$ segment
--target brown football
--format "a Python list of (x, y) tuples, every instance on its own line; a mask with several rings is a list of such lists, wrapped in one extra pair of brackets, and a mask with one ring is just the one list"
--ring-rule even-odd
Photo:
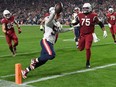
[(55, 12), (58, 14), (62, 12), (63, 8), (63, 4), (60, 2), (56, 4), (55, 7)]

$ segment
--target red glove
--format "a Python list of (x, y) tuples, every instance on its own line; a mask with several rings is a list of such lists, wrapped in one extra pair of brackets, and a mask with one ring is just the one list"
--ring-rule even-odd
[(21, 29), (18, 29), (18, 33), (20, 34), (22, 32)]

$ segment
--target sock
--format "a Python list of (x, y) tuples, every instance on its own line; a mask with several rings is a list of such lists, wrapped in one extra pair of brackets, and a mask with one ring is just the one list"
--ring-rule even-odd
[(86, 59), (88, 63), (90, 60), (91, 54), (91, 50), (90, 49), (86, 49)]
[(115, 35), (112, 34), (112, 36), (115, 43)]
[(12, 45), (10, 46), (9, 47), (10, 51), (13, 53), (14, 53)]
[[(36, 58), (36, 62), (37, 62), (34, 67), (34, 69), (46, 63), (48, 61), (38, 61), (38, 58)], [(30, 66), (26, 68), (27, 72), (29, 72), (33, 69), (30, 68)]]

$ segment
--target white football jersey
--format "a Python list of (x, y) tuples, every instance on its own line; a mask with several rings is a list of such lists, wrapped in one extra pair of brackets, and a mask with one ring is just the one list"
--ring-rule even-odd
[(54, 44), (57, 38), (58, 34), (58, 33), (62, 33), (72, 30), (72, 28), (63, 29), (62, 26), (59, 21), (55, 20), (54, 17), (55, 16), (55, 12), (53, 13), (51, 13), (50, 16), (46, 17), (45, 20), (45, 27), (43, 39), (45, 39), (53, 44)]
[(50, 42), (54, 44), (56, 39), (56, 35), (58, 34), (59, 28), (58, 28), (56, 23), (58, 22), (54, 20), (54, 14), (51, 14), (51, 15), (45, 18), (45, 29), (43, 39), (45, 39)]

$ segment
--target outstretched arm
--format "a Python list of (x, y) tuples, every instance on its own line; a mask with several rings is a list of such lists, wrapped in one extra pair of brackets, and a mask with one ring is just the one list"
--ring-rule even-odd
[(95, 19), (96, 23), (100, 26), (103, 31), (103, 36), (104, 38), (107, 37), (107, 33), (103, 23), (100, 21), (99, 20), (97, 16)]

